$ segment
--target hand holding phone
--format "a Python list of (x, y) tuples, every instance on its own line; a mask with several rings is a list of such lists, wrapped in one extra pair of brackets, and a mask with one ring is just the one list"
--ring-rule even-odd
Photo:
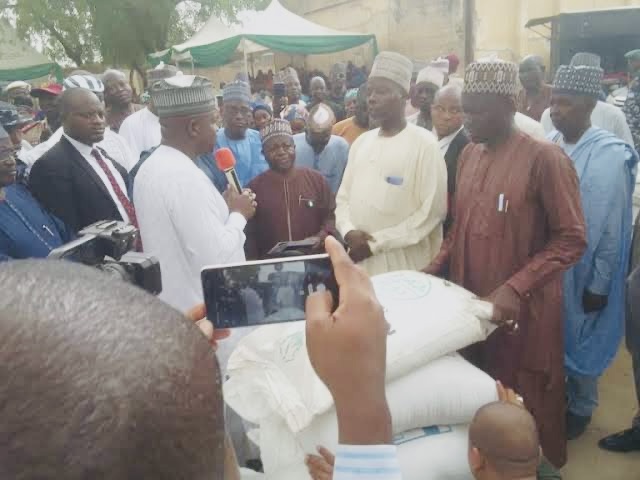
[(337, 410), (341, 444), (389, 444), (391, 440), (391, 421), (385, 393), (386, 351), (388, 328), (383, 309), (377, 299), (371, 282), (365, 271), (354, 264), (342, 246), (332, 237), (327, 237), (325, 247), (331, 259), (340, 295), (338, 307), (333, 312), (333, 299), (329, 292), (312, 294), (306, 301), (306, 338), (308, 354), (313, 368), (332, 394)]
[(338, 291), (330, 260), (328, 255), (313, 255), (310, 256), (291, 257), (204, 268), (201, 273), (204, 296), (208, 317), (216, 329), (242, 327), (305, 320), (304, 310), (306, 298), (311, 294), (318, 291), (331, 291), (337, 302)]

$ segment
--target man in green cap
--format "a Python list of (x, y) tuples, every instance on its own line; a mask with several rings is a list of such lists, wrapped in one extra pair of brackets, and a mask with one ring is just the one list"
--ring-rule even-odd
[(640, 48), (627, 53), (625, 56), (628, 62), (630, 77), (630, 82), (628, 88), (628, 95), (623, 110), (626, 116), (633, 138), (636, 151), (640, 148), (640, 61)]

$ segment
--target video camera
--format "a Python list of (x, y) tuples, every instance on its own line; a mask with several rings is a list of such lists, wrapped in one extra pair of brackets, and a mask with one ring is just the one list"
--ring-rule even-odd
[(155, 295), (159, 294), (162, 290), (161, 273), (159, 261), (154, 257), (133, 251), (138, 235), (138, 230), (131, 225), (123, 222), (103, 220), (88, 226), (79, 232), (79, 238), (51, 251), (47, 258), (72, 260), (95, 267), (104, 272), (122, 279), (135, 285)]

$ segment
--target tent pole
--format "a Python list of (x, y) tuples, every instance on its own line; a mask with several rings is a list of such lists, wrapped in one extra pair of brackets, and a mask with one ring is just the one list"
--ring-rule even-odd
[(249, 81), (249, 77), (248, 62), (246, 44), (246, 39), (243, 39), (243, 45), (244, 65), (244, 69), (247, 80), (248, 83)]

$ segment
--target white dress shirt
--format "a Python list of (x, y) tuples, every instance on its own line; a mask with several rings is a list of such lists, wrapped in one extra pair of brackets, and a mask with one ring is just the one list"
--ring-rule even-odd
[(546, 135), (543, 127), (541, 123), (517, 111), (514, 118), (516, 126), (518, 129), (535, 139), (538, 140), (546, 141)]
[[(464, 126), (462, 126), (457, 130), (451, 134), (438, 140), (439, 147), (443, 156), (446, 155), (451, 144), (458, 134), (463, 130)], [(436, 137), (438, 136), (434, 128), (433, 132)]]
[[(92, 168), (98, 176), (106, 188), (118, 209), (118, 210), (124, 222), (131, 222), (125, 209), (116, 195), (107, 175), (98, 163), (91, 153), (95, 145), (90, 146), (77, 141), (65, 134), (62, 135), (72, 144), (85, 160)], [(110, 171), (124, 195), (127, 195), (127, 189), (124, 180), (118, 170), (115, 168), (110, 160), (101, 155)]]
[(161, 128), (158, 116), (152, 113), (148, 107), (131, 114), (124, 120), (118, 132), (128, 144), (135, 159), (134, 165), (139, 161), (141, 153), (149, 150), (157, 146), (161, 143)]
[(134, 202), (145, 253), (153, 255), (160, 261), (163, 289), (159, 298), (179, 310), (184, 312), (203, 300), (200, 276), (201, 269), (207, 265), (245, 262), (244, 250), (246, 218), (235, 212), (230, 214), (226, 202), (207, 177), (190, 158), (174, 148), (162, 145), (149, 156), (136, 175), (133, 190)]
[[(106, 151), (111, 158), (117, 162), (128, 171), (137, 163), (127, 143), (118, 133), (106, 128), (104, 140), (95, 145)], [(59, 142), (63, 134), (63, 128), (61, 127), (53, 133), (49, 139), (35, 146), (29, 150), (22, 149), (17, 157), (30, 168), (40, 158)]]

